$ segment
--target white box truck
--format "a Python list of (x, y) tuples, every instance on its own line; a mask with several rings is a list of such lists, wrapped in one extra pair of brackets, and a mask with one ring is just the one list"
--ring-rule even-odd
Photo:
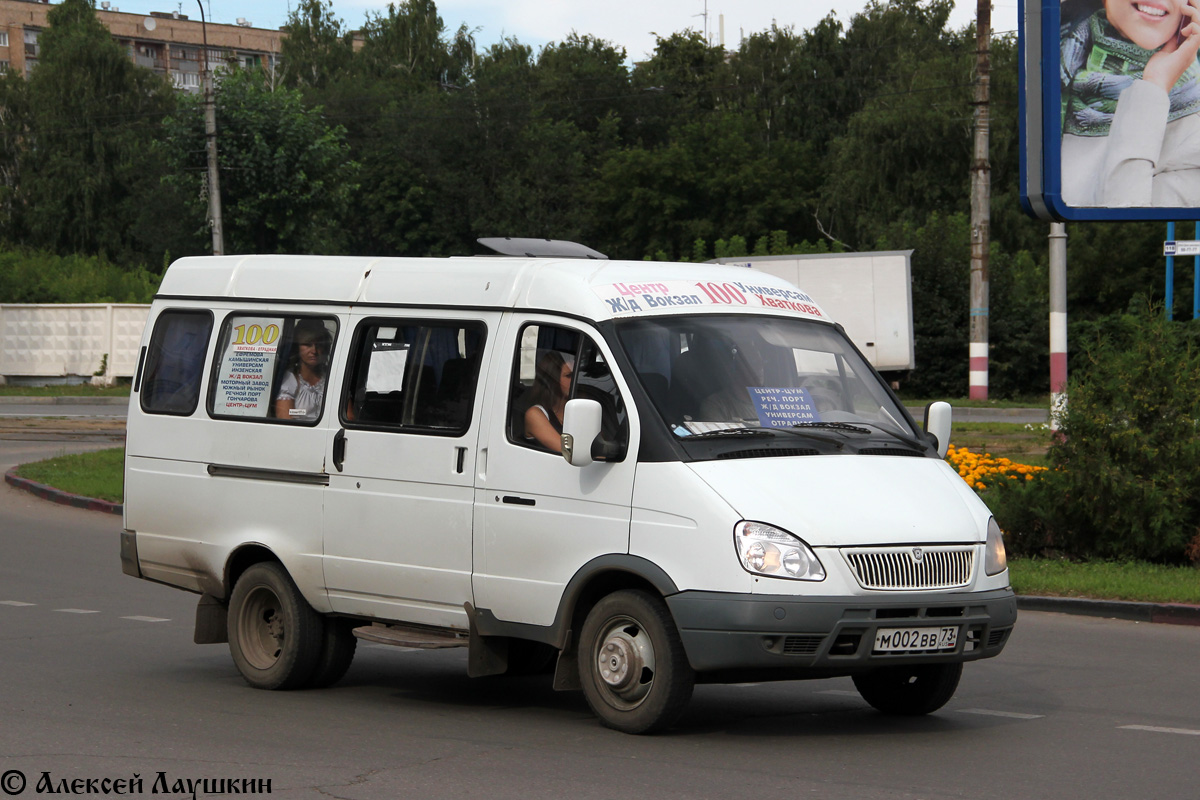
[(756, 256), (718, 259), (712, 263), (750, 268), (776, 276), (804, 289), (820, 300), (821, 306), (845, 328), (847, 334), (872, 365), (879, 371), (909, 370), (915, 368), (910, 250), (835, 254)]

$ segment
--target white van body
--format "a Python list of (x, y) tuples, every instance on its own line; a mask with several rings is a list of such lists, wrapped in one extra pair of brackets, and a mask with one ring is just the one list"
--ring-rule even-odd
[[(892, 713), (928, 713), (950, 699), (963, 662), (999, 654), (1017, 617), (998, 528), (989, 511), (943, 459), (949, 431), (948, 406), (929, 415), (941, 441), (920, 429), (817, 301), (780, 278), (723, 266), (501, 257), (426, 259), (270, 256), (183, 258), (168, 269), (149, 316), (128, 416), (122, 561), (127, 574), (199, 593), (196, 642), (226, 642), (250, 684), (275, 689), (330, 684), (349, 667), (356, 637), (416, 647), (467, 646), (472, 676), (533, 668), (556, 654), (555, 688), (584, 690), (602, 722), (633, 733), (654, 730), (675, 720), (696, 682), (851, 675), (869, 703)], [(317, 363), (316, 401), (283, 397), (305, 380), (304, 359)], [(562, 403), (562, 438), (545, 445), (532, 432), (535, 418), (556, 425)], [(559, 390), (537, 388), (543, 371), (559, 379)]]

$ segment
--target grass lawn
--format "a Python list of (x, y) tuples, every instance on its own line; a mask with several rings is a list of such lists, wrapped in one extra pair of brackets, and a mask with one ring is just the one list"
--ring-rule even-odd
[(110, 387), (96, 387), (89, 384), (81, 385), (23, 386), (0, 386), (0, 396), (34, 397), (55, 396), (86, 397), (108, 396), (129, 397), (131, 387), (127, 384)]
[(1018, 594), (1152, 602), (1200, 604), (1200, 569), (1193, 567), (1176, 567), (1137, 562), (1075, 562), (1047, 559), (1011, 559), (1009, 565), (1012, 585)]
[(16, 473), (21, 477), (75, 494), (119, 503), (123, 501), (123, 448), (118, 447), (89, 453), (68, 455), (20, 466)]
[(905, 406), (912, 408), (924, 408), (929, 402), (942, 401), (947, 402), (957, 408), (1028, 408), (1049, 409), (1050, 405), (1049, 395), (1044, 395), (1021, 397), (1010, 400), (974, 400), (966, 398), (948, 398), (944, 397), (930, 398), (913, 398), (900, 393), (900, 397)]
[(1039, 425), (1027, 425), (1018, 423), (968, 422), (954, 422), (950, 444), (959, 447), (967, 447), (971, 452), (988, 453), (998, 458), (1005, 457), (1024, 464), (1046, 466), (1045, 454), (1051, 441), (1051, 431)]

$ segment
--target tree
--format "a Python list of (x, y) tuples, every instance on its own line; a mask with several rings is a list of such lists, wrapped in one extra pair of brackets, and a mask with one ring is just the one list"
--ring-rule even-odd
[(48, 27), (40, 36), (41, 56), (30, 78), (16, 192), (20, 196), (9, 235), (58, 252), (101, 254), (127, 263), (140, 257), (135, 219), (162, 176), (144, 156), (161, 129), (161, 121), (174, 105), (175, 95), (165, 79), (133, 64), (97, 18), (89, 0), (65, 0), (48, 12)]
[[(298, 90), (269, 90), (258, 73), (234, 69), (223, 76), (216, 98), (219, 158), (225, 239), (227, 252), (296, 253), (332, 252), (339, 248), (339, 234), (359, 167), (350, 157), (341, 127), (327, 125), (318, 109), (305, 109)], [(206, 200), (202, 196), (205, 157), (202, 99), (194, 96), (182, 101), (180, 113), (169, 122), (169, 149), (175, 169), (174, 181), (193, 189), (192, 223), (205, 219)]]
[(281, 52), (285, 85), (294, 88), (323, 88), (348, 70), (353, 56), (352, 43), (349, 35), (342, 30), (342, 22), (333, 15), (331, 0), (302, 0), (290, 13), (284, 29), (288, 34), (282, 41)]
[(370, 75), (396, 84), (404, 91), (425, 91), (444, 86), (461, 86), (469, 72), (474, 55), (474, 40), (465, 25), (460, 26), (453, 38), (447, 39), (445, 25), (433, 0), (403, 0), (399, 4), (389, 3), (386, 14), (371, 14), (363, 28), (364, 46), (355, 59), (357, 67)]

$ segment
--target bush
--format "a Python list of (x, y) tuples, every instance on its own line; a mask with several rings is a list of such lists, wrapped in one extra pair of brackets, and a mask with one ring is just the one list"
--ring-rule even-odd
[(143, 269), (127, 269), (93, 256), (74, 255), (62, 256), (23, 248), (0, 251), (0, 303), (91, 303), (96, 302), (149, 303), (162, 279)]
[(1161, 309), (1145, 308), (1139, 312), (1114, 316), (1078, 331), (1068, 393), (1070, 402), (1061, 420), (1060, 438), (1052, 444), (1047, 457), (1053, 469), (1033, 481), (998, 488), (987, 497), (1014, 552), (1028, 554), (1052, 551), (1079, 557), (1137, 558), (1163, 562), (1183, 562), (1188, 544), (1197, 536), (1200, 513), (1200, 390), (1200, 322), (1167, 322)]

